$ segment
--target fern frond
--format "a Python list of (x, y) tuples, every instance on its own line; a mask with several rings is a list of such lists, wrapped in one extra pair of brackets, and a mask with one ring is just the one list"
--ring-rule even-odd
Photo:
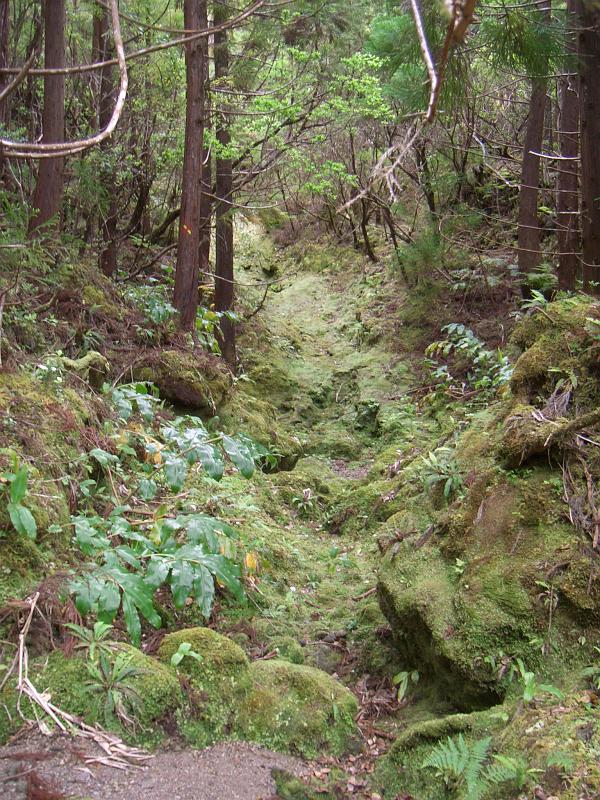
[(487, 785), (483, 769), (491, 741), (490, 737), (468, 744), (461, 733), (455, 740), (449, 737), (445, 742), (440, 742), (429, 754), (423, 763), (423, 767), (431, 767), (436, 769), (438, 776), (442, 777), (447, 785), (455, 783), (462, 785), (466, 788), (466, 800), (479, 800)]
[(517, 765), (514, 758), (496, 755), (494, 758), (494, 763), (489, 766), (485, 773), (486, 780), (490, 783), (494, 785), (515, 779), (517, 774)]

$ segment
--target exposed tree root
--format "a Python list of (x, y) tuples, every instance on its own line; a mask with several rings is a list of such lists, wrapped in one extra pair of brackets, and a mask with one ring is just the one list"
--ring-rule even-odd
[(502, 449), (507, 465), (512, 467), (522, 465), (532, 458), (549, 451), (554, 447), (565, 448), (569, 445), (572, 435), (592, 427), (600, 422), (600, 409), (596, 409), (571, 420), (559, 421), (549, 420), (542, 414), (533, 410), (529, 413), (516, 415), (508, 418), (502, 442)]

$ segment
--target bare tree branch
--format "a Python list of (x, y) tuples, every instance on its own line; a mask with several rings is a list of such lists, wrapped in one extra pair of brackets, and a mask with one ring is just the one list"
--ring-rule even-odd
[(14, 158), (45, 158), (62, 157), (83, 151), (102, 142), (112, 134), (120, 118), (125, 102), (128, 86), (128, 76), (118, 8), (118, 0), (109, 0), (112, 22), (114, 42), (120, 74), (120, 88), (111, 117), (106, 127), (95, 135), (77, 141), (46, 144), (34, 143), (20, 143), (5, 139), (0, 139), (0, 147), (4, 156)]
[[(264, 4), (266, 0), (258, 0), (238, 15), (222, 25), (210, 27), (199, 31), (193, 35), (185, 36), (165, 42), (160, 43), (126, 54), (125, 60), (128, 61), (176, 46), (183, 45), (189, 42), (212, 35), (213, 33), (229, 29), (238, 25), (252, 15)], [(112, 66), (119, 63), (118, 59), (109, 59), (109, 60), (76, 66), (54, 69), (31, 69), (29, 74), (38, 76), (62, 74), (70, 75), (99, 70), (107, 66)], [(5, 68), (0, 70), (0, 74), (14, 74), (20, 70), (13, 68)]]

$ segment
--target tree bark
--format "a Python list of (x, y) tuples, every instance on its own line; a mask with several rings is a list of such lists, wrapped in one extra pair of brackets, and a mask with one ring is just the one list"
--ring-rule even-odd
[[(109, 277), (115, 274), (117, 267), (117, 246), (116, 242), (117, 228), (117, 207), (114, 188), (114, 175), (112, 169), (107, 169), (101, 177), (103, 196), (108, 199), (108, 203), (100, 211), (100, 229), (102, 237), (101, 251), (99, 257), (99, 265), (102, 272)], [(110, 64), (101, 69), (99, 87), (98, 116), (99, 128), (103, 128), (108, 124), (112, 113), (114, 94), (113, 69)], [(110, 58), (109, 33), (109, 9), (99, 6), (94, 17), (94, 38), (100, 60), (106, 60)], [(101, 145), (105, 150), (111, 147), (110, 142), (106, 142)]]
[[(221, 155), (216, 159), (216, 240), (215, 263), (215, 309), (220, 312), (233, 311), (235, 301), (232, 196), (232, 159)], [(226, 30), (214, 34), (214, 48), (215, 82), (227, 78), (229, 70), (229, 55)], [(231, 368), (235, 371), (236, 359), (236, 345), (235, 326), (232, 320), (224, 317), (220, 321), (221, 334), (219, 338), (222, 354)], [(227, 114), (216, 112), (216, 137), (221, 148), (228, 148), (231, 140)], [(215, 26), (227, 19), (227, 7), (222, 3), (214, 2), (214, 14)]]
[(425, 144), (420, 144), (415, 147), (416, 161), (417, 165), (420, 185), (426, 199), (427, 205), (434, 222), (437, 222), (436, 215), (436, 206), (435, 195), (431, 179), (431, 174)]
[(579, 53), (580, 87), (581, 165), (582, 222), (583, 277), (584, 289), (592, 291), (596, 294), (600, 293), (600, 9), (594, 0), (577, 0), (580, 12), (578, 49)]
[[(564, 290), (574, 290), (579, 272), (579, 259), (578, 254), (580, 242), (579, 238), (578, 199), (578, 167), (577, 158), (579, 150), (579, 111), (578, 82), (576, 76), (569, 75), (562, 79), (560, 86), (560, 102), (559, 129), (560, 153), (566, 159), (559, 162), (557, 208), (559, 260), (558, 275), (558, 288)], [(567, 11), (573, 18), (574, 0), (567, 0)]]
[[(201, 39), (186, 43), (186, 115), (181, 209), (179, 229), (177, 261), (175, 277), (174, 304), (179, 313), (179, 322), (182, 329), (190, 330), (194, 328), (198, 305), (199, 274), (200, 208), (205, 104), (204, 89), (205, 67), (205, 54)], [(201, 29), (203, 16), (206, 12), (206, 0), (184, 0), (184, 24), (186, 29)]]
[[(9, 36), (10, 23), (9, 8), (9, 0), (0, 0), (0, 68), (4, 68), (8, 67), (8, 58)], [(5, 129), (9, 118), (8, 109), (8, 100), (6, 99), (0, 102), (0, 126)], [(4, 74), (0, 73), (0, 92), (4, 89), (9, 80)], [(0, 150), (0, 180), (2, 179), (5, 167), (5, 161)]]
[(546, 95), (546, 80), (534, 79), (530, 98), (528, 119), (522, 159), (521, 184), (519, 195), (518, 234), (518, 266), (521, 277), (521, 291), (524, 297), (528, 295), (526, 276), (540, 264), (540, 231), (538, 217), (538, 192), (540, 173), (540, 157), (534, 154), (540, 152), (543, 145)]
[(206, 282), (209, 276), (210, 268), (211, 230), (213, 197), (212, 196), (213, 187), (212, 164), (211, 157), (209, 148), (203, 148), (202, 157), (201, 202), (200, 215), (201, 219), (199, 253), (200, 273), (200, 283)]
[[(33, 234), (41, 227), (58, 217), (61, 209), (64, 185), (64, 157), (41, 159), (32, 204), (34, 212), (29, 224), (29, 234)], [(42, 117), (42, 143), (63, 142), (65, 133), (65, 76), (60, 74), (44, 76), (44, 103)], [(46, 0), (44, 8), (45, 52), (45, 68), (65, 68), (65, 27), (66, 23), (65, 0)]]
[[(200, 231), (199, 254), (200, 273), (199, 280), (200, 286), (207, 282), (210, 272), (210, 257), (212, 225), (213, 187), (213, 176), (211, 152), (211, 148), (203, 145), (202, 154), (202, 166), (200, 212)], [(208, 100), (210, 88), (209, 59), (209, 37), (201, 39), (205, 58), (204, 92), (207, 99), (205, 113), (205, 129), (211, 126), (210, 104)], [(202, 10), (203, 15), (202, 24), (204, 28), (208, 28), (208, 6), (204, 2)], [(199, 302), (203, 293), (199, 292)]]

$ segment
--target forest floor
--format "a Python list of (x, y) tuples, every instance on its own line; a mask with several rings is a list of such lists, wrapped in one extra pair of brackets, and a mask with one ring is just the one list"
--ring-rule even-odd
[(0, 750), (0, 781), (3, 787), (3, 796), (9, 800), (27, 797), (49, 800), (56, 798), (93, 798), (97, 800), (182, 800), (264, 800), (275, 796), (276, 786), (272, 774), (274, 769), (300, 776), (306, 772), (306, 767), (297, 759), (243, 742), (218, 744), (201, 751), (176, 747), (153, 754), (144, 765), (138, 768), (122, 769), (101, 765), (106, 754), (95, 744), (66, 735), (44, 736), (40, 733), (17, 736), (15, 742)]
[[(335, 784), (333, 797), (379, 797), (366, 788), (374, 760), (393, 740), (385, 721), (391, 709), (396, 710), (395, 692), (388, 679), (370, 684), (369, 663), (373, 638), (383, 635), (381, 646), (385, 652), (388, 631), (374, 596), (376, 541), (351, 534), (332, 535), (323, 523), (324, 499), (320, 494), (306, 514), (297, 513), (279, 532), (284, 559), (291, 558), (294, 566), (282, 599), (265, 578), (259, 585), (262, 609), (249, 620), (226, 611), (217, 626), (227, 634), (238, 632), (270, 642), (287, 635), (303, 645), (311, 663), (340, 678), (356, 692), (362, 704), (361, 729), (365, 739), (365, 751), (342, 760), (325, 757), (309, 764), (247, 743), (218, 744), (204, 751), (193, 751), (178, 742), (154, 755), (142, 769), (124, 772), (100, 765), (91, 744), (60, 735), (49, 737), (22, 731), (13, 743), (0, 749), (0, 783), (7, 798), (145, 798), (149, 800), (239, 800), (275, 797), (275, 783), (271, 775), (273, 769), (299, 776), (308, 775), (325, 792)], [(366, 477), (381, 444), (371, 440), (368, 418), (364, 427), (355, 425), (358, 411), (375, 407), (383, 420), (397, 405), (399, 393), (408, 384), (409, 366), (386, 348), (376, 317), (364, 319), (365, 294), (369, 296), (372, 314), (382, 313), (377, 306), (381, 268), (350, 274), (341, 267), (326, 271), (307, 271), (282, 282), (282, 289), (271, 294), (260, 316), (259, 330), (252, 329), (262, 351), (258, 357), (252, 340), (242, 351), (252, 368), (270, 360), (269, 376), (263, 388), (257, 380), (256, 393), (265, 392), (280, 411), (278, 423), (304, 442), (306, 455), (291, 474), (315, 469), (333, 495), (324, 502), (352, 493), (354, 483)], [(240, 490), (236, 481), (234, 490), (238, 497), (246, 494), (246, 503), (259, 502), (247, 484)], [(232, 496), (227, 477), (215, 491), (215, 498)], [(270, 657), (269, 644), (256, 651)], [(272, 396), (272, 385), (277, 385), (277, 397)]]

